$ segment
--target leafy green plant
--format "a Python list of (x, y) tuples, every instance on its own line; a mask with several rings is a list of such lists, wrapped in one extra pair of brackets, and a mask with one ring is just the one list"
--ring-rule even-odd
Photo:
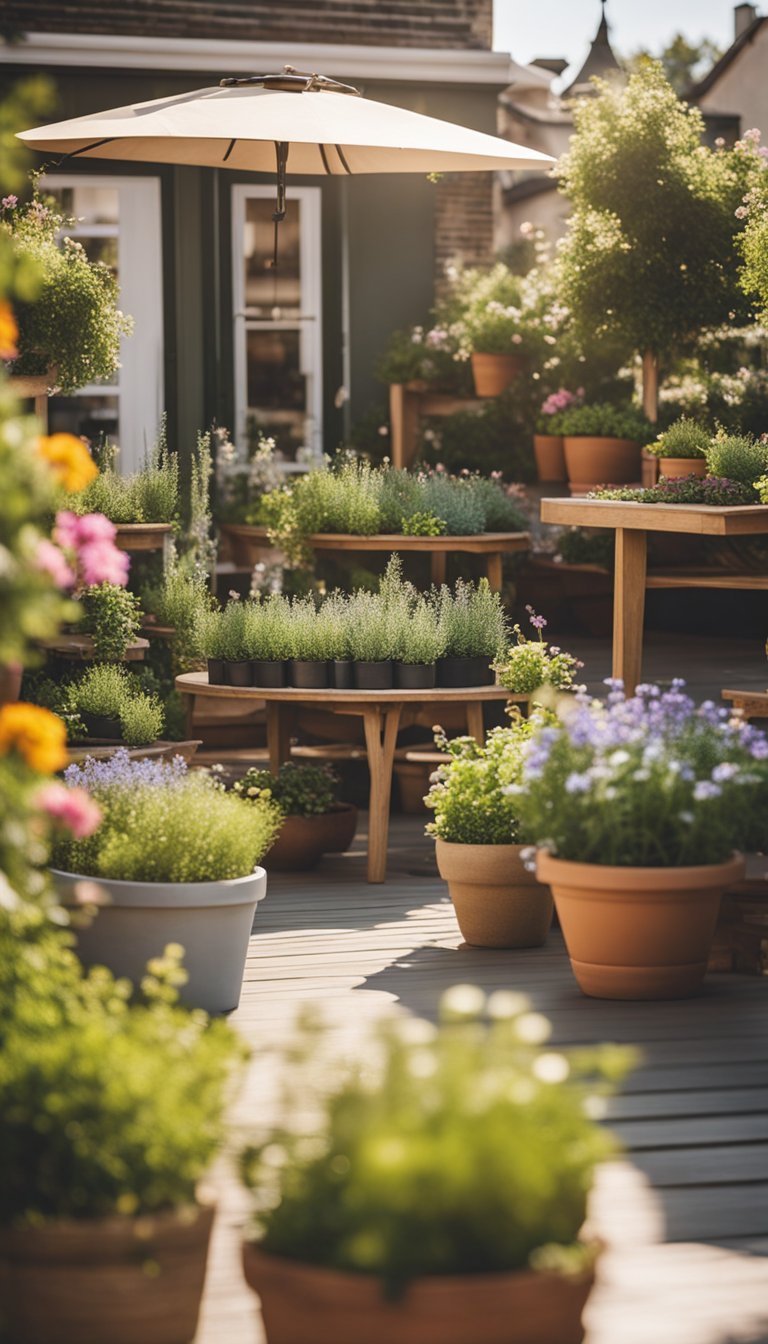
[(250, 655), (247, 640), (246, 628), (248, 621), (247, 603), (237, 598), (231, 598), (221, 613), (220, 646), (222, 650), (221, 657), (228, 661), (239, 661), (247, 659)]
[(437, 768), (429, 791), (424, 800), (435, 816), (426, 828), (427, 833), (451, 843), (488, 845), (523, 843), (525, 838), (520, 832), (516, 799), (506, 791), (508, 785), (519, 782), (524, 743), (531, 737), (535, 722), (515, 713), (509, 726), (492, 729), (482, 746), (471, 737), (448, 739), (441, 728), (435, 731), (435, 745), (438, 750), (447, 753), (450, 759)]
[(115, 524), (154, 523), (173, 523), (177, 521), (179, 510), (179, 468), (177, 455), (168, 451), (165, 418), (163, 418), (157, 440), (147, 455), (140, 472), (123, 475), (116, 470), (117, 447), (108, 443), (102, 444), (98, 452), (99, 474), (83, 491), (69, 499), (68, 507), (79, 514), (94, 512), (102, 513)]
[(200, 651), (202, 658), (221, 660), (225, 658), (225, 648), (223, 612), (218, 608), (202, 609), (196, 614), (193, 640), (195, 645)]
[(245, 604), (245, 647), (249, 658), (274, 661), (281, 661), (291, 656), (292, 645), (291, 630), (291, 606), (283, 594), (271, 594), (266, 598)]
[(118, 282), (105, 262), (90, 262), (82, 245), (66, 235), (66, 229), (76, 222), (61, 215), (51, 199), (42, 199), (35, 190), (30, 200), (22, 204), (14, 197), (6, 197), (0, 207), (0, 231), (9, 239), (18, 262), (32, 266), (39, 278), (35, 294), (16, 306), (19, 330), (18, 355), (12, 367), (16, 374), (39, 375), (54, 369), (53, 377), (59, 390), (67, 395), (87, 384), (109, 380), (119, 366), (120, 341), (133, 330), (133, 322), (118, 309)]
[(337, 660), (346, 660), (350, 658), (350, 617), (348, 600), (345, 594), (335, 590), (326, 597), (318, 611), (318, 621), (321, 628), (323, 644), (327, 658)]
[(84, 589), (79, 599), (83, 612), (80, 628), (92, 638), (96, 658), (104, 660), (122, 660), (129, 644), (139, 635), (141, 617), (141, 608), (138, 598), (126, 588), (110, 583), (103, 583)]
[(755, 487), (758, 480), (768, 469), (768, 442), (754, 439), (748, 435), (726, 435), (719, 432), (710, 443), (706, 451), (707, 470), (710, 475), (738, 482), (745, 487)]
[(88, 876), (132, 881), (178, 883), (225, 881), (251, 874), (275, 836), (281, 818), (278, 808), (266, 798), (254, 805), (226, 791), (214, 778), (200, 771), (189, 773), (180, 757), (170, 765), (148, 761), (131, 762), (121, 751), (109, 763), (89, 761), (83, 766), (70, 766), (64, 775), (68, 786), (85, 788), (100, 805), (104, 817), (96, 833), (84, 842), (61, 836), (54, 847), (54, 867)]
[(631, 699), (614, 685), (606, 704), (579, 696), (565, 719), (538, 729), (526, 750), (521, 780), (512, 787), (525, 835), (560, 858), (577, 862), (628, 867), (670, 867), (723, 863), (735, 849), (764, 849), (768, 837), (768, 738), (754, 727), (730, 719), (730, 711), (707, 702), (697, 707), (678, 680), (671, 690), (662, 692), (655, 686), (641, 686)]
[(300, 765), (294, 762), (284, 762), (275, 775), (268, 770), (252, 768), (233, 786), (235, 792), (245, 799), (270, 799), (279, 806), (281, 813), (287, 816), (309, 816), (326, 814), (332, 810), (336, 801), (336, 788), (338, 778), (330, 766)]
[(517, 624), (512, 628), (517, 641), (496, 664), (495, 669), (499, 684), (516, 694), (534, 695), (547, 686), (556, 691), (564, 691), (573, 688), (575, 673), (583, 667), (583, 663), (558, 647), (546, 644), (542, 635), (547, 622), (528, 605), (530, 623), (537, 632), (537, 639), (531, 640), (526, 638)]
[(724, 507), (756, 503), (756, 493), (754, 489), (731, 479), (709, 476), (704, 478), (694, 477), (674, 479), (661, 478), (655, 486), (642, 488), (629, 487), (597, 490), (591, 497), (602, 499), (650, 504), (660, 503), (695, 504)]
[[(164, 569), (160, 582), (142, 589), (141, 602), (144, 612), (160, 626), (170, 627), (174, 632), (171, 640), (173, 668), (178, 672), (194, 670), (201, 661), (200, 634), (201, 624), (212, 609), (213, 599), (210, 592), (206, 573), (197, 567), (190, 569), (187, 564), (174, 556)], [(151, 634), (151, 621), (148, 628)]]
[(453, 478), (443, 473), (434, 473), (425, 477), (423, 483), (423, 496), (425, 510), (444, 520), (446, 534), (461, 536), (480, 534), (485, 530), (485, 509), (483, 501), (467, 479)]
[(501, 655), (508, 642), (508, 623), (499, 594), (492, 591), (487, 580), (482, 578), (477, 585), (458, 579), (453, 592), (446, 584), (440, 588), (435, 596), (440, 631), (446, 656), (459, 657), (488, 657), (490, 661)]
[(563, 530), (559, 535), (557, 541), (557, 552), (563, 562), (570, 564), (596, 564), (609, 569), (613, 568), (615, 543), (613, 531), (572, 527)]
[(434, 604), (421, 597), (410, 610), (400, 628), (396, 652), (397, 659), (406, 664), (430, 665), (442, 656), (445, 648), (444, 637)]
[[(689, 417), (683, 416), (668, 427), (652, 442), (647, 444), (647, 451), (657, 457), (663, 458), (672, 457), (701, 459), (705, 457), (713, 437), (702, 424)], [(712, 472), (718, 475), (728, 475), (724, 472)]]
[(632, 440), (643, 443), (648, 441), (652, 433), (652, 425), (640, 412), (631, 407), (613, 405), (606, 402), (570, 408), (552, 417), (556, 424), (549, 432), (569, 436), (608, 437)]
[(329, 624), (320, 618), (314, 599), (310, 594), (306, 596), (294, 598), (290, 607), (290, 620), (288, 631), (291, 657), (296, 660), (317, 661), (325, 661), (334, 656), (333, 649), (333, 633)]
[(349, 598), (349, 646), (351, 657), (358, 662), (373, 662), (388, 661), (395, 657), (398, 646), (398, 622), (393, 608), (388, 608), (379, 594), (371, 593), (364, 590), (357, 590)]
[(147, 694), (140, 689), (136, 678), (123, 667), (110, 663), (95, 665), (87, 670), (79, 680), (71, 682), (62, 693), (62, 701), (71, 715), (91, 714), (120, 720), (123, 739), (128, 745), (143, 745), (160, 737), (164, 726), (164, 709), (156, 696)]
[(501, 1272), (533, 1267), (582, 1268), (591, 1254), (578, 1240), (596, 1164), (614, 1151), (611, 1136), (589, 1116), (588, 1096), (605, 1090), (608, 1080), (621, 1078), (632, 1060), (630, 1051), (605, 1046), (567, 1056), (544, 1047), (551, 1028), (522, 995), (502, 991), (488, 999), (473, 986), (456, 986), (441, 999), (441, 1026), (410, 1018), (384, 1020), (367, 1043), (365, 1066), (333, 1055), (315, 1021), (305, 1025), (281, 1110), (295, 1122), (272, 1129), (242, 1155), (242, 1175), (254, 1198), (254, 1235), (265, 1252), (291, 1260), (381, 1276), (386, 1294), (396, 1296), (418, 1276)]
[(401, 523), (401, 532), (407, 536), (426, 536), (437, 537), (445, 534), (447, 530), (445, 520), (438, 518), (433, 512), (425, 511), (419, 511), (407, 517), (403, 517)]
[(527, 526), (527, 519), (522, 506), (523, 493), (519, 487), (505, 488), (500, 472), (492, 472), (490, 478), (475, 472), (465, 478), (475, 498), (481, 502), (484, 514), (483, 532), (524, 531)]
[(156, 741), (162, 734), (164, 723), (164, 713), (162, 705), (155, 698), (139, 692), (125, 701), (120, 712), (123, 739), (129, 746), (142, 745)]

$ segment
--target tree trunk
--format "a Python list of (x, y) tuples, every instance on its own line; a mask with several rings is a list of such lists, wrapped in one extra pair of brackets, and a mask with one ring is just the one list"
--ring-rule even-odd
[(649, 350), (643, 353), (642, 362), (643, 409), (645, 416), (654, 424), (658, 421), (658, 357)]

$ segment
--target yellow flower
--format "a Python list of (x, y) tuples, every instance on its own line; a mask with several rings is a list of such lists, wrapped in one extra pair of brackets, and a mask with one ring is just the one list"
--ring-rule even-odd
[(98, 475), (98, 469), (82, 440), (68, 433), (58, 433), (38, 439), (36, 446), (38, 452), (50, 466), (60, 485), (69, 493), (79, 492)]
[(64, 767), (68, 759), (66, 748), (66, 727), (62, 720), (46, 709), (22, 702), (5, 704), (0, 710), (0, 756), (15, 752), (22, 756), (31, 769), (41, 774), (50, 774)]
[(0, 300), (0, 359), (9, 360), (16, 358), (18, 351), (17, 345), (18, 337), (18, 328), (15, 316), (11, 306), (6, 300)]

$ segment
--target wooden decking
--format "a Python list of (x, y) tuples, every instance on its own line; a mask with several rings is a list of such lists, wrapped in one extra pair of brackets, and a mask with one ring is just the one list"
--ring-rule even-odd
[[(232, 1114), (238, 1136), (275, 1112), (281, 1048), (290, 1038), (296, 1008), (307, 1001), (321, 1005), (335, 1033), (352, 1047), (370, 1020), (403, 1007), (432, 1017), (442, 990), (458, 981), (524, 990), (553, 1023), (555, 1041), (561, 1045), (608, 1040), (636, 1043), (643, 1051), (643, 1061), (609, 1109), (608, 1120), (626, 1147), (626, 1158), (602, 1169), (592, 1203), (590, 1220), (608, 1247), (587, 1316), (587, 1344), (767, 1344), (768, 1328), (768, 984), (764, 979), (712, 974), (701, 997), (678, 1003), (624, 1004), (587, 1000), (576, 989), (558, 933), (553, 933), (545, 949), (517, 953), (485, 951), (463, 947), (444, 885), (431, 870), (431, 849), (418, 818), (394, 818), (391, 875), (384, 887), (367, 886), (362, 849), (327, 860), (315, 874), (275, 876), (257, 915), (241, 1004), (233, 1019), (253, 1049), (253, 1060)], [(245, 1286), (239, 1270), (238, 1229), (248, 1209), (225, 1161), (217, 1174), (220, 1208), (197, 1344), (265, 1344), (256, 1302)]]

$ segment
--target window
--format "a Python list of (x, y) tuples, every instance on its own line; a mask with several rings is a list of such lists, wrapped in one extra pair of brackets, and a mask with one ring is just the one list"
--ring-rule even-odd
[(109, 385), (93, 384), (68, 397), (54, 396), (49, 400), (49, 432), (68, 431), (94, 440), (103, 435), (120, 444), (120, 465), (124, 471), (136, 470), (155, 438), (164, 404), (161, 213), (159, 178), (82, 176), (51, 174), (41, 183), (61, 204), (64, 213), (78, 221), (68, 232), (83, 244), (90, 258), (106, 262), (119, 278), (121, 308), (134, 318), (134, 332), (122, 341), (121, 366)]
[(322, 449), (321, 277), (320, 188), (293, 188), (287, 202), (287, 214), (279, 229), (279, 266), (272, 268), (274, 241), (274, 187), (238, 186), (233, 188), (233, 279), (236, 417), (235, 438), (241, 449), (254, 447), (259, 432), (275, 438), (278, 448), (290, 459), (303, 446), (318, 454)]

